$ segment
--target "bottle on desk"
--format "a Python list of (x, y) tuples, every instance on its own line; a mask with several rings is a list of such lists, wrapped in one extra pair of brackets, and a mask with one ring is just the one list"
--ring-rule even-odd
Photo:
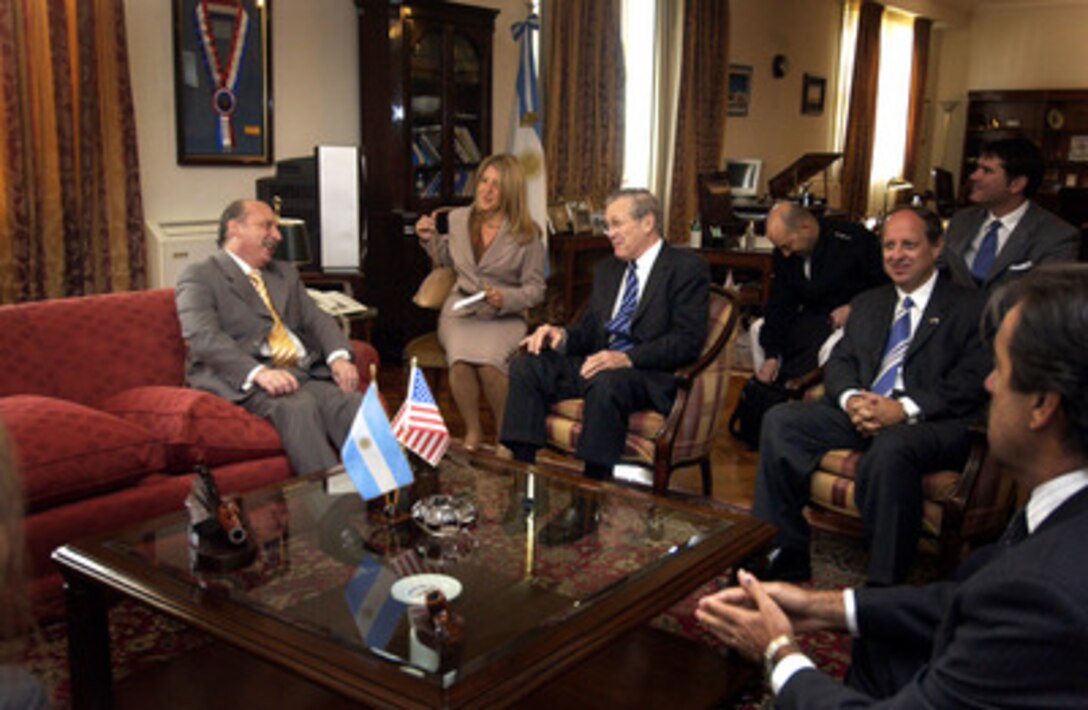
[(702, 247), (702, 235), (701, 226), (699, 221), (697, 218), (692, 221), (689, 234), (689, 247), (697, 249)]
[(743, 249), (747, 251), (755, 249), (756, 237), (755, 221), (750, 220), (747, 225), (744, 236)]

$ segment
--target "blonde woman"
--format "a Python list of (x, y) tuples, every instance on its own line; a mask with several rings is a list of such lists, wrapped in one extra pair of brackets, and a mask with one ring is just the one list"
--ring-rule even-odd
[[(543, 302), (545, 290), (545, 252), (538, 225), (532, 220), (528, 210), (524, 173), (517, 159), (505, 153), (487, 157), (476, 171), (473, 205), (448, 211), (448, 225), (439, 230), (439, 211), (421, 217), (414, 226), (423, 246), (435, 256), (438, 264), (453, 266), (458, 276), (455, 285), (442, 308), (437, 335), (447, 354), (451, 392), (466, 425), (465, 447), (476, 449), (484, 438), (479, 413), (479, 398), (482, 389), (500, 429), (508, 385), (507, 364), (527, 331), (526, 310)], [(454, 306), (464, 298), (481, 294), (480, 300), (460, 308)]]
[(24, 551), (22, 491), (6, 430), (0, 424), (0, 710), (36, 710), (50, 707), (48, 698), (41, 682), (17, 666), (7, 664), (12, 662), (20, 639), (32, 624), (23, 587), (24, 577)]

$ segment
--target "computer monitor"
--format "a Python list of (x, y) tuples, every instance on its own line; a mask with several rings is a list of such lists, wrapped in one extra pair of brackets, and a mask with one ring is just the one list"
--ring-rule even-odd
[(758, 196), (759, 184), (762, 166), (762, 159), (727, 159), (725, 165), (725, 171), (728, 175), (732, 190), (732, 195), (740, 197), (753, 197)]

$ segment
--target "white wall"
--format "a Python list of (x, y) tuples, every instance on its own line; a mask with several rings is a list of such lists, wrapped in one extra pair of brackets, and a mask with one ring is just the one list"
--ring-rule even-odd
[[(275, 159), (311, 155), (315, 144), (359, 144), (360, 138), (359, 76), (356, 9), (353, 0), (272, 0), (273, 148)], [(178, 166), (176, 156), (173, 80), (172, 3), (167, 0), (124, 0), (145, 219), (156, 221), (215, 219), (230, 199), (254, 195), (256, 178), (274, 173), (274, 167)], [(508, 27), (524, 15), (524, 4), (518, 0), (481, 0), (473, 4), (501, 9), (496, 21), (493, 80), (493, 145), (500, 150), (505, 144), (517, 65), (517, 52)]]

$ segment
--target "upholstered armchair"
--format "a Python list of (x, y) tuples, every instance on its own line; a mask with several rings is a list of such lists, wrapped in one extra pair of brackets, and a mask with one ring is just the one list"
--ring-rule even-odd
[[(966, 545), (973, 545), (997, 538), (1005, 527), (1016, 498), (1015, 488), (1010, 478), (1001, 474), (997, 461), (987, 455), (986, 429), (981, 424), (970, 427), (971, 443), (969, 456), (962, 470), (937, 470), (923, 476), (922, 546), (938, 555), (938, 569), (943, 573), (951, 571), (962, 556)], [(839, 449), (825, 453), (810, 481), (810, 520), (819, 527), (860, 537), (863, 533), (861, 515), (854, 502), (855, 474), (862, 451)], [(807, 391), (805, 399), (820, 395), (821, 386)]]
[[(712, 284), (709, 302), (709, 327), (706, 341), (696, 362), (676, 372), (679, 388), (672, 408), (666, 416), (650, 409), (630, 415), (623, 460), (653, 469), (653, 491), (658, 494), (665, 494), (673, 470), (682, 466), (698, 464), (701, 472), (703, 495), (710, 496), (712, 487), (710, 452), (728, 389), (732, 363), (733, 341), (738, 321), (736, 294)], [(546, 421), (548, 445), (568, 454), (575, 451), (582, 428), (583, 399), (567, 399), (554, 405)]]

